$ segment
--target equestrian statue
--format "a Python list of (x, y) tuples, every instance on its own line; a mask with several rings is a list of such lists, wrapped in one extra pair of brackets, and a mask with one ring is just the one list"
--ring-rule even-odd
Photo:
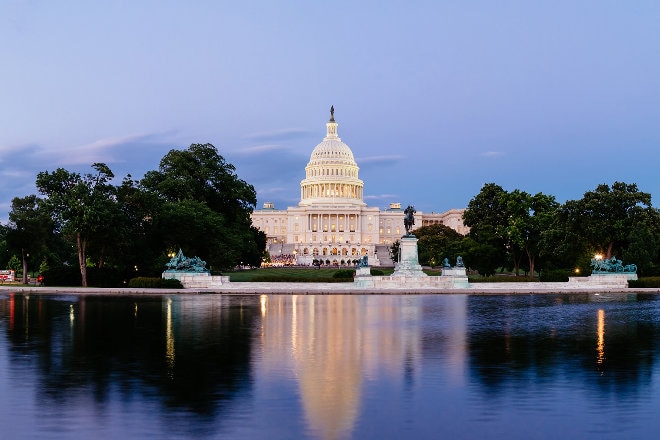
[(406, 235), (408, 236), (413, 235), (412, 232), (412, 228), (415, 223), (414, 220), (414, 215), (416, 212), (415, 208), (413, 206), (409, 205), (404, 211), (404, 226), (406, 230)]

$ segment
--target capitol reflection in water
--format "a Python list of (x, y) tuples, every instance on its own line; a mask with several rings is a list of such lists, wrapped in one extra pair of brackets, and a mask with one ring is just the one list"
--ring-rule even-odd
[(466, 353), (465, 325), (466, 296), (454, 296), (442, 307), (422, 308), (423, 296), (353, 296), (349, 295), (331, 296), (294, 295), (290, 296), (261, 296), (262, 316), (259, 345), (253, 349), (260, 351), (262, 373), (268, 375), (271, 370), (291, 369), (295, 374), (306, 419), (311, 430), (324, 438), (343, 438), (351, 432), (360, 412), (364, 382), (386, 377), (391, 381), (411, 380), (422, 367), (421, 363), (424, 338), (422, 332), (423, 313), (429, 313), (450, 330), (445, 340), (434, 340), (434, 350), (447, 350), (450, 354), (449, 370), (457, 381), (461, 381), (465, 367)]

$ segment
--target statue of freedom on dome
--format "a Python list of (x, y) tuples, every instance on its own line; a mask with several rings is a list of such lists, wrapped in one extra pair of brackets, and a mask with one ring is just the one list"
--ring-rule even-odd
[(331, 116), (331, 121), (334, 121), (334, 106), (332, 105), (330, 110)]

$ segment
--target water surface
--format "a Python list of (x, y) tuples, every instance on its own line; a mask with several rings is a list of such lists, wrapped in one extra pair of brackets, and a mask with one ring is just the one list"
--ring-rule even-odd
[(659, 381), (660, 303), (655, 295), (544, 294), (487, 296), (443, 295), (232, 296), (222, 295), (122, 296), (61, 296), (10, 294), (0, 294), (0, 422), (2, 438), (140, 438), (323, 439), (440, 438), (463, 439), (583, 439), (658, 438), (660, 402)]

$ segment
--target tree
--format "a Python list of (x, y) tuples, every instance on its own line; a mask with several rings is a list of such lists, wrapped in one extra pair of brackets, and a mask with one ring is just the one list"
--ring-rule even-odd
[(10, 256), (8, 247), (7, 242), (7, 235), (9, 230), (8, 226), (0, 224), (0, 268), (4, 268), (9, 260)]
[[(544, 233), (552, 223), (554, 214), (559, 206), (554, 197), (538, 193), (533, 196), (523, 191), (515, 190), (507, 195), (507, 224), (505, 228), (507, 240), (510, 250), (517, 256), (521, 255), (521, 249), (527, 257), (530, 275), (533, 276), (537, 259), (541, 251), (541, 245)], [(517, 276), (520, 263), (520, 259), (514, 260)]]
[(441, 224), (436, 224), (421, 227), (415, 230), (415, 235), (418, 239), (418, 251), (420, 264), (424, 265), (435, 266), (439, 264), (446, 258), (454, 260), (460, 255), (461, 244), (463, 236), (451, 228)]
[(113, 221), (116, 217), (116, 209), (115, 188), (109, 183), (114, 175), (108, 166), (102, 163), (93, 163), (92, 168), (97, 172), (83, 175), (60, 168), (51, 173), (46, 171), (38, 173), (36, 183), (40, 193), (46, 196), (45, 203), (64, 234), (70, 236), (75, 240), (81, 277), (81, 283), (83, 287), (87, 287), (87, 246), (96, 234), (103, 235), (113, 226)]
[(23, 198), (17, 198), (12, 199), (12, 209), (9, 215), (9, 229), (7, 235), (7, 239), (8, 247), (20, 252), (22, 263), (22, 282), (27, 284), (28, 268), (28, 256), (30, 252), (35, 259), (44, 247), (46, 239), (51, 232), (53, 228), (51, 217), (42, 206), (42, 201), (35, 195), (30, 195)]
[(205, 203), (211, 210), (223, 214), (227, 219), (229, 223), (249, 219), (250, 214), (256, 205), (256, 192), (252, 186), (237, 177), (234, 166), (226, 162), (213, 145), (209, 144), (193, 144), (186, 150), (171, 150), (161, 159), (158, 171), (148, 171), (140, 182), (142, 186), (156, 193), (165, 201), (174, 202), (185, 200), (195, 200)]
[(508, 225), (507, 214), (508, 193), (500, 186), (493, 183), (488, 183), (483, 186), (479, 193), (469, 203), (463, 215), (464, 224), (470, 228), (467, 252), (471, 266), (475, 267), (483, 275), (493, 274), (496, 268), (503, 265), (507, 254), (507, 233), (506, 229)]
[(638, 273), (645, 274), (651, 269), (653, 262), (658, 258), (658, 246), (660, 242), (660, 213), (657, 208), (645, 212), (642, 221), (638, 222), (634, 225), (627, 238), (628, 242), (628, 248), (622, 252), (623, 260), (637, 265)]
[(467, 243), (472, 251), (471, 258), (476, 258), (479, 265), (490, 273), (494, 271), (493, 265), (499, 259), (501, 266), (505, 260), (510, 261), (517, 276), (526, 255), (527, 267), (533, 276), (539, 258), (543, 252), (544, 235), (552, 224), (555, 213), (559, 205), (552, 196), (541, 193), (533, 195), (517, 189), (509, 193), (496, 184), (490, 183), (484, 186), (478, 195), (471, 200), (464, 214), (465, 224), (471, 228), (469, 236), (472, 241)]
[(495, 274), (497, 267), (501, 266), (503, 257), (501, 248), (495, 244), (499, 241), (493, 235), (489, 236), (489, 226), (484, 226), (480, 234), (480, 242), (469, 235), (464, 239), (463, 246), (465, 256), (464, 260), (468, 263), (469, 267), (475, 269), (483, 276), (491, 276)]
[(140, 187), (147, 192), (151, 192), (158, 198), (158, 207), (153, 214), (154, 230), (164, 246), (162, 252), (179, 248), (198, 255), (216, 269), (229, 268), (241, 263), (259, 266), (263, 257), (266, 244), (266, 235), (252, 227), (250, 215), (256, 204), (256, 192), (253, 187), (236, 176), (234, 166), (226, 162), (212, 144), (193, 144), (186, 150), (171, 150), (161, 159), (158, 171), (148, 171), (140, 182)]
[[(393, 263), (397, 263), (399, 258), (400, 240), (395, 240), (390, 247), (390, 252)], [(358, 260), (354, 260), (355, 263)]]
[(656, 214), (651, 205), (651, 194), (639, 191), (636, 184), (628, 184), (621, 182), (616, 182), (610, 187), (606, 184), (599, 184), (595, 190), (586, 192), (581, 200), (568, 200), (559, 210), (559, 219), (566, 231), (589, 247), (604, 253), (605, 258), (610, 258), (614, 255), (623, 251), (628, 247), (630, 234), (639, 224), (644, 224), (645, 220)]

